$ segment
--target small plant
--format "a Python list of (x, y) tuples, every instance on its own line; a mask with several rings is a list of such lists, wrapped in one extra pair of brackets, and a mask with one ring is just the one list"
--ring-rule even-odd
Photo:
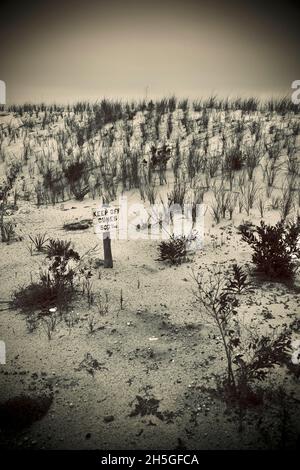
[(228, 211), (230, 220), (232, 220), (233, 215), (236, 205), (238, 198), (238, 193), (234, 192), (231, 192), (227, 193), (225, 205), (227, 210)]
[(89, 334), (93, 334), (96, 330), (98, 320), (95, 312), (90, 312), (88, 316), (88, 330)]
[(66, 312), (66, 313), (64, 316), (64, 320), (66, 325), (67, 325), (69, 332), (70, 335), (71, 331), (71, 330), (79, 320), (78, 316), (74, 311), (72, 308), (71, 311)]
[(197, 219), (197, 215), (198, 207), (199, 205), (203, 204), (204, 197), (205, 191), (206, 188), (196, 186), (196, 187), (193, 188), (190, 201), (192, 208), (192, 220), (193, 224), (195, 224)]
[(51, 238), (50, 240), (49, 238), (48, 244), (46, 247), (46, 253), (48, 258), (60, 257), (71, 258), (73, 257), (74, 259), (79, 260), (79, 254), (72, 249), (72, 245), (71, 241), (56, 239)]
[(90, 267), (88, 266), (82, 266), (79, 271), (82, 278), (82, 294), (86, 294), (88, 302), (90, 308), (94, 301), (93, 284), (92, 279), (91, 281), (92, 275), (92, 271)]
[(158, 261), (169, 261), (173, 264), (179, 264), (186, 258), (187, 250), (187, 246), (189, 239), (185, 236), (174, 237), (176, 235), (172, 235), (169, 240), (165, 241), (164, 240), (160, 243), (158, 248), (159, 252), (159, 256)]
[(150, 204), (155, 204), (155, 203), (157, 196), (158, 191), (157, 190), (155, 178), (153, 180), (151, 174), (151, 173), (146, 174), (148, 175), (144, 174), (142, 179), (140, 188), (139, 188), (141, 196), (141, 197), (144, 201), (146, 196)]
[(36, 251), (40, 252), (44, 252), (45, 250), (45, 245), (48, 240), (47, 236), (44, 232), (44, 234), (39, 233), (39, 234), (33, 236), (29, 235), (29, 239), (30, 239)]
[(292, 175), (299, 175), (300, 166), (299, 157), (298, 159), (297, 149), (295, 141), (291, 142), (290, 140), (287, 144), (287, 166), (288, 172)]
[(213, 155), (208, 158), (206, 162), (206, 169), (208, 176), (208, 178), (212, 178), (216, 176), (219, 167), (220, 161), (220, 155), (216, 154), (218, 155)]
[(274, 194), (271, 198), (271, 208), (274, 210), (278, 210), (280, 208), (281, 200), (280, 196), (274, 196)]
[(288, 179), (283, 183), (282, 190), (282, 195), (279, 201), (279, 207), (281, 218), (282, 220), (286, 220), (293, 208), (294, 198), (294, 194), (293, 189), (294, 179), (292, 178), (293, 179)]
[(250, 211), (253, 207), (254, 203), (256, 197), (259, 192), (259, 188), (254, 178), (252, 180), (248, 180), (244, 187), (240, 187), (240, 188), (243, 205), (246, 210), (246, 212), (248, 216), (250, 215)]
[(55, 331), (57, 326), (61, 319), (56, 307), (54, 307), (49, 309), (49, 313), (45, 315), (43, 315), (41, 319), (41, 323), (47, 335), (49, 342), (52, 338), (52, 336)]
[(16, 235), (15, 230), (15, 224), (11, 222), (4, 222), (2, 226), (1, 237), (2, 235), (2, 242), (9, 244), (12, 240), (14, 240)]
[(108, 296), (106, 292), (105, 299), (106, 300), (103, 300), (101, 294), (98, 298), (96, 302), (96, 305), (98, 313), (101, 316), (99, 317), (103, 317), (107, 315), (109, 310), (109, 305)]
[(123, 291), (121, 288), (120, 295), (120, 310), (123, 310), (124, 308), (124, 302)]
[(172, 204), (181, 206), (182, 210), (183, 210), (184, 201), (185, 199), (185, 195), (187, 191), (187, 184), (185, 180), (181, 181), (180, 180), (176, 180), (174, 184), (174, 187), (172, 191), (168, 195), (169, 205), (173, 205)]
[(30, 314), (26, 316), (26, 326), (29, 333), (33, 333), (37, 328), (39, 323), (39, 316), (35, 314)]
[(261, 194), (260, 194), (257, 205), (259, 210), (261, 219), (265, 218), (264, 217), (264, 214), (267, 207), (267, 203), (265, 197)]
[(274, 183), (275, 180), (279, 172), (281, 165), (277, 163), (277, 160), (272, 159), (268, 159), (265, 163), (263, 167), (264, 177), (267, 181), (267, 184), (269, 188), (273, 187)]
[[(220, 185), (218, 185), (214, 184), (213, 189), (213, 193), (214, 199), (213, 199), (210, 207), (211, 209), (214, 220), (214, 221), (218, 224), (223, 216), (224, 219), (226, 214), (227, 208), (227, 203), (231, 202), (230, 201), (229, 199), (231, 197), (227, 194), (232, 194), (227, 192), (223, 185), (222, 181)], [(233, 198), (232, 200), (232, 204), (234, 202)], [(232, 211), (233, 213), (233, 208)]]
[(108, 370), (103, 363), (99, 363), (99, 361), (93, 357), (90, 353), (86, 353), (83, 360), (76, 369), (77, 370), (79, 371), (84, 370), (89, 374), (94, 377), (95, 371), (100, 370)]
[(245, 151), (245, 164), (248, 175), (249, 180), (252, 180), (254, 171), (255, 169), (258, 165), (262, 156), (262, 150), (256, 145), (252, 145), (250, 146), (246, 146)]
[(254, 251), (252, 259), (258, 270), (273, 278), (292, 278), (298, 268), (300, 253), (299, 243), (300, 231), (300, 219), (298, 218), (297, 222), (286, 224), (282, 221), (278, 222), (275, 226), (267, 225), (262, 220), (260, 226), (256, 226), (255, 229), (249, 229), (245, 227), (241, 227), (242, 239), (252, 247)]
[(80, 259), (78, 252), (74, 251), (70, 241), (50, 239), (46, 248), (47, 254), (47, 258), (49, 261), (49, 266), (44, 276), (41, 276), (42, 282), (47, 285), (54, 286), (61, 289), (67, 288), (73, 290), (73, 285), (76, 274), (76, 267), (78, 270), (78, 266)]

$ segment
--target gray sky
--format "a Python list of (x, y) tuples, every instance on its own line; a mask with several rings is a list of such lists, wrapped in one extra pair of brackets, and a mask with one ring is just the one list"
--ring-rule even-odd
[(7, 102), (72, 102), (78, 100), (95, 100), (104, 97), (135, 99), (144, 98), (148, 86), (148, 96), (154, 98), (173, 94), (194, 98), (208, 95), (212, 93), (222, 96), (250, 95), (267, 96), (290, 93), (291, 82), (300, 78), (297, 23), (299, 14), (288, 2), (261, 7), (252, 1), (247, 7), (244, 2), (198, 1), (121, 1), (117, 0), (81, 1), (26, 2), (26, 7), (8, 6), (2, 15), (0, 36), (1, 52), (0, 79), (5, 80), (7, 88)]

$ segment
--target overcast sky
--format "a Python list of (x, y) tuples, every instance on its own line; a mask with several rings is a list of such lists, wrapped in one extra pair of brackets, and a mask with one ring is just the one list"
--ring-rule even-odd
[(63, 1), (23, 2), (26, 6), (13, 3), (1, 12), (0, 45), (1, 49), (0, 78), (7, 83), (7, 102), (72, 102), (78, 100), (96, 100), (105, 97), (136, 99), (145, 97), (147, 88), (148, 97), (153, 98), (174, 94), (194, 98), (212, 94), (236, 96), (240, 94), (245, 95), (269, 96), (289, 93), (292, 81), (300, 78), (299, 50), (300, 46), (298, 28), (300, 11), (286, 1), (279, 4), (264, 2), (264, 8), (252, 1), (247, 7), (245, 2), (226, 1), (186, 0), (181, 2), (172, 0), (139, 0), (73, 1)]

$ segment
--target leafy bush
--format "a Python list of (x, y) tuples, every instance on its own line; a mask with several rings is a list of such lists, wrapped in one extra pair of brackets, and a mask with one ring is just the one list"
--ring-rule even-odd
[(26, 313), (34, 312), (35, 310), (39, 310), (44, 314), (49, 314), (49, 309), (53, 307), (59, 307), (61, 311), (67, 306), (74, 293), (74, 280), (80, 258), (79, 254), (71, 248), (71, 242), (69, 241), (50, 239), (46, 248), (47, 256), (49, 263), (44, 271), (40, 271), (40, 277), (39, 282), (31, 282), (29, 285), (18, 290), (13, 295), (12, 306), (20, 309)]
[(237, 310), (239, 303), (237, 295), (228, 290), (228, 273), (213, 270), (210, 274), (208, 279), (204, 281), (204, 277), (201, 272), (193, 276), (197, 286), (195, 294), (197, 300), (205, 310), (209, 318), (218, 330), (225, 353), (227, 368), (226, 375), (221, 383), (224, 398), (244, 406), (257, 403), (258, 398), (253, 388), (255, 382), (265, 380), (268, 371), (276, 365), (282, 364), (290, 347), (290, 330), (284, 329), (279, 335), (273, 332), (271, 336), (261, 335), (254, 329), (247, 329), (239, 319)]
[(273, 278), (291, 278), (295, 273), (298, 268), (300, 253), (299, 241), (300, 231), (300, 217), (297, 222), (286, 224), (282, 221), (278, 222), (275, 226), (268, 225), (262, 220), (260, 226), (256, 226), (254, 229), (245, 227), (241, 227), (242, 239), (252, 247), (254, 251), (252, 259), (258, 270)]
[(158, 249), (159, 251), (159, 256), (158, 261), (169, 261), (173, 264), (177, 264), (181, 263), (186, 256), (187, 250), (187, 244), (189, 241), (188, 237), (182, 236), (176, 237), (172, 235), (169, 240), (160, 242)]

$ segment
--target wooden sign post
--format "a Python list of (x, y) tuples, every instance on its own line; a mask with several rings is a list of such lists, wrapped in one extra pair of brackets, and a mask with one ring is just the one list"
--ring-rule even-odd
[(113, 260), (112, 256), (111, 245), (110, 233), (109, 231), (103, 233), (103, 240), (104, 260), (104, 268), (113, 268)]
[(113, 262), (111, 246), (111, 231), (117, 231), (119, 224), (119, 207), (115, 206), (103, 205), (100, 208), (93, 210), (94, 224), (95, 233), (102, 234), (103, 241), (104, 259), (104, 268), (113, 268)]

